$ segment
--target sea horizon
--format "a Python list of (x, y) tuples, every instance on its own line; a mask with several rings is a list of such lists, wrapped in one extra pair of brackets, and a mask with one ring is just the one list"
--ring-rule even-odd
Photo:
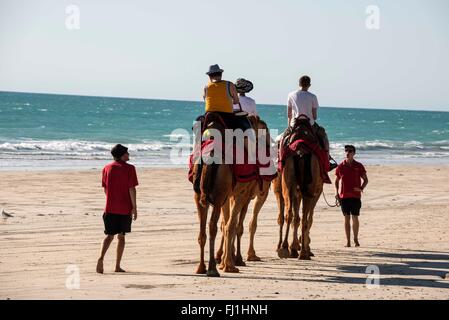
[[(3, 93), (31, 94), (42, 95), (72, 96), (79, 97), (104, 98), (117, 99), (142, 100), (159, 101), (189, 102), (200, 103), (204, 102), (200, 100), (179, 99), (159, 98), (136, 97), (120, 96), (100, 95), (80, 94), (62, 93), (40, 92), (18, 91), (0, 90), (0, 94)], [(334, 106), (320, 105), (319, 108), (328, 108), (351, 109), (365, 109), (369, 110), (392, 111), (407, 111), (430, 112), (438, 112), (449, 113), (449, 105), (447, 110), (425, 109), (425, 107), (415, 107), (393, 108), (379, 107), (357, 106)], [(259, 103), (256, 98), (257, 104), (261, 106), (278, 107), (286, 107), (286, 104), (270, 103), (265, 103), (263, 102)], [(286, 96), (288, 93), (286, 90)]]

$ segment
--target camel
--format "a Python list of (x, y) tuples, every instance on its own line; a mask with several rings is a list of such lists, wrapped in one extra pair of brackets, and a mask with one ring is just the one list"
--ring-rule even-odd
[[(215, 242), (217, 231), (217, 223), (223, 207), (225, 212), (230, 212), (229, 216), (224, 227), (223, 252), (221, 263), (221, 269), (225, 272), (239, 272), (239, 270), (235, 265), (233, 244), (236, 233), (237, 220), (240, 212), (246, 207), (258, 186), (258, 180), (243, 183), (237, 182), (233, 189), (233, 173), (231, 165), (227, 164), (195, 164), (193, 168), (193, 176), (201, 175), (201, 185), (200, 190), (196, 190), (194, 197), (200, 223), (200, 233), (198, 239), (200, 247), (200, 262), (196, 272), (198, 274), (206, 274), (211, 277), (218, 277), (219, 274), (216, 268), (216, 260), (214, 256)], [(207, 239), (206, 234), (207, 213), (210, 205), (213, 207), (211, 216), (209, 222), (209, 264), (207, 270), (204, 261), (204, 248)], [(248, 118), (257, 132), (260, 125), (264, 123), (257, 117), (250, 116)], [(208, 128), (212, 127), (219, 130), (224, 129), (220, 122), (216, 120)]]
[[(279, 231), (279, 239), (277, 251), (280, 258), (298, 258), (302, 260), (309, 260), (313, 255), (310, 249), (310, 232), (313, 221), (314, 210), (317, 202), (323, 190), (323, 181), (320, 171), (320, 164), (318, 159), (313, 153), (303, 152), (291, 155), (286, 159), (282, 172), (273, 182), (273, 188), (277, 199), (279, 211), (278, 217)], [(293, 231), (293, 239), (289, 247), (289, 233), (290, 225), (292, 225)], [(302, 200), (302, 219), (300, 219), (299, 211)], [(298, 229), (301, 223), (301, 235), (298, 240)], [(286, 224), (285, 237), (282, 237), (284, 224)], [(308, 138), (312, 136), (309, 131)]]
[[(237, 248), (235, 252), (234, 244), (233, 242), (232, 249), (235, 254), (233, 256), (236, 266), (246, 266), (241, 253), (241, 240), (244, 230), (244, 221), (251, 200), (256, 199), (253, 209), (253, 214), (249, 224), (250, 240), (246, 261), (261, 261), (261, 258), (257, 256), (254, 246), (254, 240), (257, 227), (257, 223), (258, 215), (268, 196), (271, 182), (263, 179), (261, 190), (258, 185), (253, 190), (253, 194), (246, 200), (242, 209), (238, 215), (237, 230)], [(226, 223), (228, 222), (230, 215), (230, 211), (231, 203), (230, 205), (230, 198), (227, 203), (222, 208), (222, 220), (221, 225), (222, 237), (220, 247), (216, 254), (216, 259), (219, 264), (222, 260), (224, 241), (224, 234)]]

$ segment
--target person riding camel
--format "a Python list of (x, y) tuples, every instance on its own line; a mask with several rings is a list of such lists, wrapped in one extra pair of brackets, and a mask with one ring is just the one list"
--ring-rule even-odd
[(290, 93), (288, 96), (288, 100), (287, 104), (288, 108), (288, 124), (289, 128), (294, 127), (296, 118), (302, 118), (307, 117), (314, 131), (320, 142), (321, 146), (329, 155), (330, 163), (330, 172), (338, 166), (338, 165), (329, 154), (329, 142), (325, 129), (317, 124), (316, 120), (319, 106), (317, 96), (308, 91), (311, 86), (311, 77), (304, 75), (299, 80), (300, 89)]
[(256, 104), (255, 100), (245, 95), (248, 93), (252, 91), (254, 87), (252, 82), (243, 78), (238, 78), (235, 83), (236, 89), (239, 95), (239, 97), (240, 105), (236, 104), (234, 106), (234, 111), (239, 111), (241, 107), (241, 109), (251, 115), (258, 115), (256, 109)]
[(205, 87), (203, 96), (205, 103), (205, 113), (213, 112), (218, 114), (222, 118), (228, 129), (235, 129), (239, 128), (244, 131), (247, 129), (251, 128), (249, 121), (245, 117), (241, 117), (234, 114), (233, 105), (240, 105), (238, 93), (235, 85), (231, 81), (222, 80), (222, 75), (224, 70), (220, 68), (218, 64), (209, 66), (209, 70), (206, 74), (209, 76), (209, 82)]

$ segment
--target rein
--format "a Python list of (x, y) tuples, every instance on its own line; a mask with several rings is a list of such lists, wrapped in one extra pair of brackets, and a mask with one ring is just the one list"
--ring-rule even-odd
[(335, 200), (335, 204), (333, 205), (329, 204), (327, 200), (323, 189), (322, 195), (323, 193), (323, 197), (327, 205), (332, 208), (336, 207), (340, 207), (340, 203), (336, 198)]

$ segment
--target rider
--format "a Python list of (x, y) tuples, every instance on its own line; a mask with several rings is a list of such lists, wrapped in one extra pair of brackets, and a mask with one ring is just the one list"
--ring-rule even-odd
[(209, 72), (205, 73), (209, 76), (209, 82), (205, 87), (203, 97), (205, 101), (205, 113), (212, 112), (219, 114), (229, 129), (234, 129), (239, 128), (243, 130), (249, 129), (250, 125), (246, 118), (247, 117), (241, 117), (235, 116), (233, 109), (233, 105), (238, 105), (240, 103), (236, 87), (232, 82), (222, 80), (222, 75), (223, 71), (217, 64), (209, 66)]
[(241, 109), (251, 115), (258, 115), (256, 109), (256, 104), (255, 100), (245, 95), (254, 89), (252, 88), (254, 87), (252, 82), (243, 78), (238, 78), (235, 83), (236, 89), (239, 95), (240, 105), (237, 104), (233, 106), (235, 111), (239, 111), (241, 107)]
[[(296, 91), (292, 92), (288, 95), (288, 122), (289, 126), (293, 126), (296, 118), (306, 116), (319, 139), (322, 147), (325, 151), (329, 153), (329, 141), (326, 133), (323, 127), (319, 126), (316, 122), (317, 117), (317, 113), (319, 106), (317, 96), (308, 91), (311, 85), (311, 77), (304, 75), (299, 80), (300, 89)], [(334, 160), (330, 164), (330, 170), (333, 170), (337, 165)], [(329, 158), (332, 159), (329, 154)]]

